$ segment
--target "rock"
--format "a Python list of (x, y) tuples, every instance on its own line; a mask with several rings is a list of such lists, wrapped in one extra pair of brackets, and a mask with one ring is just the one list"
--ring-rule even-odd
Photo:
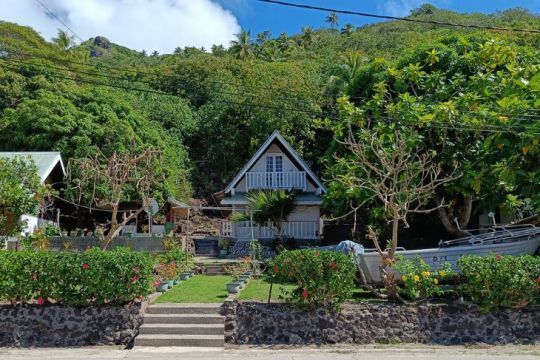
[(112, 45), (110, 41), (106, 38), (102, 36), (98, 36), (94, 38), (94, 45), (104, 49), (111, 49), (112, 47)]

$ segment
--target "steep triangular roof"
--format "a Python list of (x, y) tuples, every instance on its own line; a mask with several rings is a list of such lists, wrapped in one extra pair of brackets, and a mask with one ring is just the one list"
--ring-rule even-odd
[(226, 188), (224, 193), (229, 193), (241, 180), (245, 175), (254, 165), (275, 141), (282, 145), (293, 159), (306, 173), (311, 180), (317, 187), (321, 188), (323, 192), (326, 192), (326, 188), (324, 185), (304, 161), (279, 132), (278, 130), (275, 130), (260, 147), (257, 151), (239, 172), (236, 176)]
[(37, 152), (0, 152), (0, 157), (7, 158), (12, 158), (17, 157), (28, 158), (32, 159), (35, 164), (36, 165), (41, 182), (44, 182), (49, 176), (58, 163), (61, 168), (62, 172), (65, 177), (66, 171), (62, 160), (60, 152)]

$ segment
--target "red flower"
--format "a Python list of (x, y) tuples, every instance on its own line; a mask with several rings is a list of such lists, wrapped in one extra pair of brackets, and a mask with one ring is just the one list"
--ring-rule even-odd
[(276, 273), (277, 274), (279, 270), (277, 263), (273, 268), (275, 274)]
[(497, 261), (500, 261), (502, 258), (502, 256), (498, 254), (497, 254), (495, 258), (496, 258)]
[(162, 283), (158, 280), (157, 280), (156, 281), (155, 280), (153, 284), (156, 288), (157, 287)]
[(131, 282), (134, 283), (139, 279), (139, 276), (137, 275), (133, 275), (131, 278)]
[(337, 264), (334, 262), (333, 261), (330, 265), (330, 269), (335, 270), (337, 269)]
[(89, 269), (89, 264), (87, 263), (83, 263), (82, 268), (85, 270)]
[(302, 297), (305, 301), (309, 296), (309, 293), (307, 289), (304, 288), (302, 293)]
[(45, 301), (44, 301), (43, 297), (39, 297), (37, 300), (38, 305), (43, 305)]
[(32, 279), (33, 281), (37, 281), (38, 277), (36, 273), (33, 273), (32, 275)]

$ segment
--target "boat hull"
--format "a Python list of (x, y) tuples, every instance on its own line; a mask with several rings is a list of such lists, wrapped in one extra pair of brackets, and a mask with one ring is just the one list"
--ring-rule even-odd
[[(396, 251), (396, 255), (408, 259), (418, 256), (421, 258), (435, 270), (437, 270), (445, 263), (449, 263), (456, 272), (459, 272), (457, 264), (460, 257), (464, 255), (468, 255), (485, 256), (490, 254), (511, 255), (533, 255), (540, 246), (540, 236), (536, 236), (528, 239), (510, 242), (485, 245), (471, 245), (448, 247), (444, 247), (425, 249)], [(357, 257), (359, 267), (362, 269), (368, 283), (373, 284), (380, 284), (382, 281), (379, 268), (381, 261), (380, 255), (376, 252), (367, 252)]]

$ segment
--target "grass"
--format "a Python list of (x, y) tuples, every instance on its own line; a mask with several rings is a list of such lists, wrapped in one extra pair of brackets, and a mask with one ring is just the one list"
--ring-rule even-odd
[[(270, 287), (270, 279), (267, 277), (263, 277), (258, 279), (252, 279), (248, 284), (246, 288), (240, 293), (239, 298), (241, 300), (263, 301), (267, 301)], [(271, 300), (275, 301), (279, 301), (279, 295), (282, 294), (283, 290), (291, 290), (297, 287), (293, 284), (288, 284), (274, 283), (272, 291), (272, 295)]]
[(173, 288), (157, 298), (156, 303), (222, 303), (228, 296), (226, 285), (232, 278), (229, 276), (217, 275), (213, 276), (197, 275), (193, 277), (173, 287)]

